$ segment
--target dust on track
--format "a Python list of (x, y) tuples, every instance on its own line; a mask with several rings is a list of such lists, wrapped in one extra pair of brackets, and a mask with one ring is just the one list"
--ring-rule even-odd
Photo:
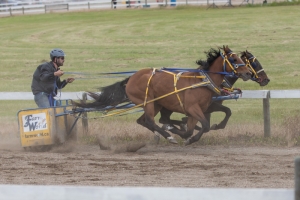
[[(294, 160), (299, 154), (300, 147), (270, 147), (214, 146), (201, 146), (197, 145), (185, 146), (162, 144), (156, 145), (147, 143), (137, 143), (110, 147), (106, 150), (101, 150), (98, 145), (88, 145), (68, 144), (55, 148), (48, 152), (27, 152), (22, 149), (18, 140), (1, 140), (0, 145), (0, 184), (23, 184), (46, 185), (70, 185), (103, 186), (146, 186), (169, 187), (207, 187), (242, 188), (294, 188)], [(129, 149), (134, 147), (139, 149)]]

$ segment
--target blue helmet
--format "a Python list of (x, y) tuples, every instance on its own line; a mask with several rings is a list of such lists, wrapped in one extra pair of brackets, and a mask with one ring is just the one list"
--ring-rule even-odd
[(66, 56), (63, 50), (56, 48), (50, 51), (50, 57), (52, 61), (54, 57), (62, 57)]

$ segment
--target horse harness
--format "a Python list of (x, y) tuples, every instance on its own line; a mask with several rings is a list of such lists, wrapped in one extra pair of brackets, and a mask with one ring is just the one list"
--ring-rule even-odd
[[(204, 71), (200, 70), (198, 71), (200, 75), (198, 76), (188, 76), (184, 75), (184, 72), (175, 73), (173, 72), (162, 69), (158, 70), (155, 68), (153, 68), (152, 73), (148, 80), (145, 93), (145, 97), (144, 101), (143, 106), (146, 106), (146, 104), (163, 98), (173, 94), (176, 94), (177, 98), (182, 109), (184, 113), (185, 114), (186, 114), (183, 103), (178, 94), (180, 92), (188, 89), (200, 87), (205, 86), (207, 87), (217, 95), (220, 96), (225, 92), (225, 93), (229, 94), (229, 92), (227, 92), (227, 87), (226, 89), (222, 89), (215, 84), (208, 75), (209, 72)], [(152, 78), (154, 75), (156, 71), (164, 72), (173, 75), (174, 85), (174, 91), (156, 98), (149, 101), (147, 101), (148, 91), (149, 86)], [(226, 54), (225, 53), (220, 53), (223, 59), (223, 72), (219, 73), (222, 74), (226, 73), (230, 74), (232, 74), (225, 71), (226, 69), (226, 63), (228, 64), (234, 73), (235, 74), (237, 74), (236, 69), (241, 66), (243, 66), (246, 64), (235, 64), (231, 57), (235, 53), (230, 52)], [(202, 82), (186, 87), (182, 88), (178, 90), (177, 87), (177, 83), (180, 78), (197, 78), (202, 79)], [(229, 53), (229, 57), (228, 59), (228, 55)]]
[[(144, 106), (146, 106), (146, 104), (154, 102), (158, 100), (166, 97), (175, 93), (177, 97), (181, 107), (184, 113), (186, 114), (183, 103), (182, 102), (178, 94), (180, 92), (189, 89), (205, 86), (207, 87), (219, 96), (222, 95), (222, 92), (229, 93), (225, 90), (220, 88), (214, 84), (210, 77), (208, 75), (209, 72), (201, 70), (196, 71), (200, 74), (197, 76), (188, 76), (184, 75), (184, 72), (189, 72), (188, 70), (177, 73), (172, 72), (164, 69), (159, 69), (153, 68), (152, 73), (147, 83), (144, 102), (140, 104), (115, 112), (108, 114), (108, 112), (113, 110), (115, 109), (111, 109), (108, 111), (104, 111), (105, 115), (98, 117), (101, 118), (108, 117), (110, 116), (119, 115), (128, 111)], [(147, 99), (149, 88), (150, 83), (152, 78), (155, 74), (156, 71), (159, 71), (167, 73), (174, 76), (174, 91), (159, 97), (152, 99), (148, 101)], [(224, 60), (223, 63), (223, 68), (224, 72), (217, 72), (215, 73), (224, 74), (228, 74), (232, 75), (232, 71), (231, 73), (229, 73), (225, 71), (226, 66), (226, 62), (228, 64), (234, 73), (236, 73), (236, 69), (240, 66), (246, 64), (235, 64), (231, 57), (234, 53), (230, 52), (226, 54), (221, 52), (220, 53), (221, 55)], [(202, 82), (186, 87), (179, 89), (177, 89), (177, 83), (180, 78), (196, 78), (203, 79)], [(229, 57), (228, 59), (228, 55), (229, 53)]]

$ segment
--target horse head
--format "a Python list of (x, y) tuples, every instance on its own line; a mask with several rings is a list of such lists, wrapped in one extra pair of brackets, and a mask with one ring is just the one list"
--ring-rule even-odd
[(260, 86), (264, 86), (268, 84), (270, 80), (267, 75), (264, 71), (264, 70), (260, 63), (253, 54), (252, 54), (246, 50), (246, 51), (241, 52), (241, 59), (245, 62), (247, 66), (250, 70), (252, 73), (252, 78), (250, 78), (260, 84)]
[(243, 61), (237, 54), (233, 53), (229, 47), (227, 46), (223, 46), (222, 50), (224, 51), (220, 53), (223, 58), (223, 71), (232, 72), (238, 77), (243, 79), (245, 81), (251, 79), (251, 73), (246, 65)]

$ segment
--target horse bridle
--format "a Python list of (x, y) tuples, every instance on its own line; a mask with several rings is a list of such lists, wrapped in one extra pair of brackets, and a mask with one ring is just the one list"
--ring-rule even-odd
[[(226, 54), (224, 50), (223, 54), (221, 51), (220, 54), (222, 56), (223, 60), (223, 70), (225, 73), (226, 69), (226, 63), (227, 63), (234, 73), (237, 74), (236, 68), (237, 69), (242, 66), (243, 66), (247, 65), (245, 63), (243, 64), (237, 64), (235, 63), (233, 58), (231, 57), (234, 55), (236, 55), (236, 53), (231, 52), (231, 51), (227, 53)], [(229, 59), (228, 57), (229, 55)]]
[(246, 55), (245, 56), (246, 66), (248, 66), (248, 67), (252, 73), (254, 75), (251, 75), (255, 77), (251, 79), (255, 80), (259, 80), (257, 82), (261, 81), (260, 80), (258, 76), (258, 74), (264, 71), (264, 69), (263, 68), (257, 71), (254, 69), (257, 67), (255, 62), (256, 58), (257, 57), (253, 56), (248, 59)]

